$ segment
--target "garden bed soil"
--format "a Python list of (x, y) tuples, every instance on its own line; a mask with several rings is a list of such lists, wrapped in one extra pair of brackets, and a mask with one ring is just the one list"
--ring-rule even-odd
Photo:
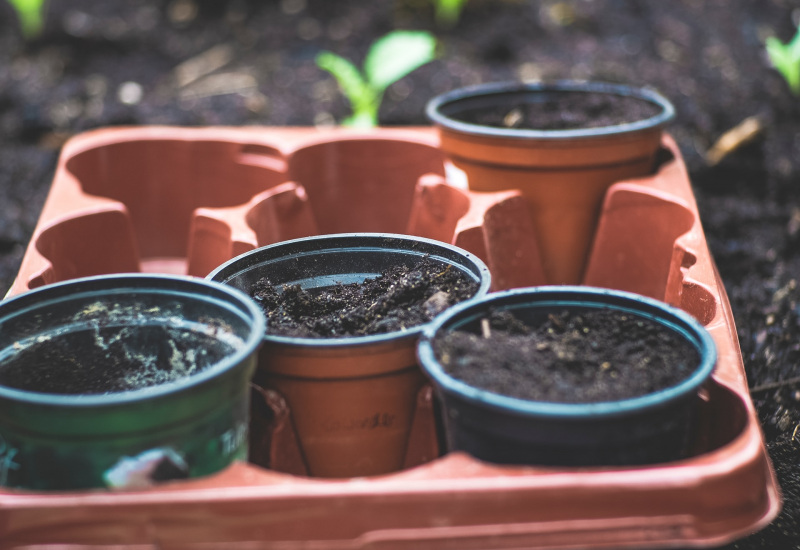
[(262, 307), (268, 319), (267, 333), (283, 336), (310, 338), (334, 338), (363, 336), (403, 331), (428, 322), (444, 309), (475, 295), (480, 285), (460, 270), (427, 258), (412, 266), (396, 266), (386, 270), (376, 277), (367, 279), (362, 282), (310, 289), (303, 288), (299, 285), (274, 285), (264, 277), (253, 285), (250, 294)]
[(542, 130), (563, 130), (586, 129), (620, 125), (648, 119), (660, 113), (661, 108), (651, 102), (620, 95), (589, 92), (561, 92), (548, 94), (546, 100), (533, 102), (509, 101), (509, 105), (466, 110), (451, 116), (457, 120), (468, 123), (499, 128), (508, 128)]
[[(0, 2), (0, 292), (9, 288), (32, 232), (52, 178), (58, 151), (68, 137), (91, 128), (131, 124), (307, 126), (333, 124), (350, 113), (333, 79), (315, 66), (314, 57), (325, 48), (361, 63), (370, 43), (393, 28), (430, 29), (440, 37), (439, 58), (389, 87), (380, 111), (381, 125), (425, 125), (424, 106), (435, 95), (473, 83), (525, 79), (590, 79), (656, 88), (676, 105), (676, 120), (667, 130), (674, 136), (687, 163), (708, 241), (732, 305), (748, 379), (784, 497), (783, 512), (767, 529), (725, 548), (800, 548), (800, 441), (796, 429), (800, 422), (800, 291), (800, 133), (800, 103), (770, 64), (763, 50), (765, 37), (775, 35), (785, 42), (794, 35), (800, 12), (797, 0), (687, 0), (670, 2), (469, 0), (458, 23), (449, 29), (436, 27), (432, 3), (419, 0), (383, 0), (372, 2), (312, 0), (133, 0), (127, 3), (98, 0), (62, 0), (50, 3), (44, 34), (31, 42), (22, 39), (8, 4)], [(753, 129), (721, 158), (708, 155), (722, 135), (746, 120), (754, 121)]]
[(433, 342), (436, 357), (449, 375), (472, 386), (499, 394), (524, 400), (557, 403), (593, 403), (631, 399), (676, 386), (697, 368), (700, 359), (696, 349), (675, 331), (649, 319), (610, 309), (600, 309), (578, 312), (564, 311), (551, 313), (543, 323), (535, 325), (525, 323), (509, 312), (494, 312), (481, 320), (482, 334), (458, 330), (442, 332)]

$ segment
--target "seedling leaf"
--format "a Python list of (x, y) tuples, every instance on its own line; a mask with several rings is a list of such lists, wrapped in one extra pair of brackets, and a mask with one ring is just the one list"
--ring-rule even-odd
[(795, 59), (800, 60), (800, 26), (798, 29), (794, 37), (789, 44), (790, 55)]
[(385, 89), (394, 82), (433, 58), (436, 44), (435, 38), (428, 32), (395, 31), (374, 42), (369, 51), (362, 72), (348, 60), (332, 52), (324, 51), (317, 55), (316, 62), (321, 69), (329, 71), (336, 78), (340, 88), (351, 104), (353, 114), (341, 123), (345, 126), (371, 127), (378, 125), (378, 111)]
[(20, 27), (25, 38), (30, 39), (39, 35), (43, 29), (44, 21), (44, 15), (46, 0), (8, 0), (10, 4), (15, 10), (19, 20)]
[(784, 78), (793, 94), (800, 97), (800, 27), (791, 42), (785, 44), (775, 37), (768, 37), (765, 43), (766, 49), (771, 62)]
[(322, 69), (329, 71), (336, 79), (339, 86), (344, 94), (352, 102), (354, 109), (356, 105), (366, 101), (370, 93), (369, 86), (357, 68), (348, 60), (332, 52), (322, 51), (316, 58), (317, 65)]
[(379, 39), (373, 44), (368, 53), (364, 65), (364, 73), (372, 86), (381, 93), (390, 85), (435, 58), (436, 39), (430, 33), (423, 31), (394, 31)]
[(371, 128), (377, 126), (377, 112), (366, 110), (361, 110), (356, 112), (342, 121), (342, 125), (344, 126), (356, 128)]
[(443, 26), (450, 27), (454, 26), (458, 21), (465, 5), (467, 0), (435, 0), (435, 16), (438, 23)]

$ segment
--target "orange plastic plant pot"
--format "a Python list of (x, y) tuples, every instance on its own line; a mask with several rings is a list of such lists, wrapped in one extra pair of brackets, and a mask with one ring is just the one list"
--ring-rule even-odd
[[(258, 363), (270, 372), (259, 371), (254, 379), (257, 386), (275, 390), (284, 398), (291, 412), (301, 451), (309, 476), (339, 478), (378, 475), (401, 470), (404, 465), (418, 393), (425, 380), (408, 349), (413, 350), (416, 338), (405, 338), (395, 344), (379, 344), (337, 354), (336, 345), (314, 348), (266, 343)], [(370, 366), (377, 372), (366, 373)]]
[[(653, 171), (656, 152), (660, 147), (662, 128), (674, 115), (674, 109), (666, 99), (653, 91), (593, 82), (587, 83), (564, 81), (551, 84), (493, 83), (458, 89), (434, 98), (428, 105), (427, 114), (439, 129), (442, 149), (454, 165), (465, 173), (470, 190), (485, 191), (518, 189), (528, 201), (547, 282), (551, 284), (577, 284), (581, 282), (605, 191), (616, 181), (647, 175)], [(462, 121), (463, 113), (479, 113), (484, 110), (504, 108), (509, 111), (522, 104), (535, 104), (560, 93), (605, 94), (635, 98), (658, 106), (658, 114), (638, 122), (593, 128), (560, 130), (542, 130), (519, 128), (503, 128)]]
[[(399, 331), (363, 336), (328, 338), (300, 338), (271, 334), (268, 326), (255, 383), (280, 393), (288, 404), (309, 474), (320, 477), (350, 477), (376, 475), (400, 470), (404, 464), (418, 393), (425, 380), (415, 357), (417, 339), (427, 323)], [(452, 245), (424, 238), (384, 233), (353, 233), (315, 236), (273, 244), (238, 256), (222, 265), (208, 275), (208, 279), (250, 292), (257, 281), (266, 277), (274, 286), (299, 285), (310, 292), (340, 284), (359, 283), (396, 266), (412, 267), (423, 258), (435, 261), (443, 270), (456, 269), (477, 284), (476, 297), (488, 293), (490, 282), (488, 267), (475, 256)]]

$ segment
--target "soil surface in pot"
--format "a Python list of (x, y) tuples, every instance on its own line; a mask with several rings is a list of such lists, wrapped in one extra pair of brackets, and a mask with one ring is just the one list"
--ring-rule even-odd
[(0, 361), (0, 385), (21, 390), (42, 393), (80, 395), (115, 393), (140, 389), (176, 381), (200, 372), (234, 352), (234, 346), (201, 332), (154, 326), (112, 327), (78, 331), (51, 337), (42, 335), (27, 343), (16, 343), (8, 356)]
[(477, 334), (459, 330), (441, 333), (434, 341), (435, 355), (450, 375), (470, 385), (504, 395), (526, 400), (565, 403), (587, 403), (622, 400), (652, 393), (677, 385), (696, 369), (700, 360), (697, 350), (676, 332), (650, 319), (610, 309), (600, 309), (577, 312), (563, 311), (549, 315), (545, 322), (536, 326), (527, 325), (509, 312), (493, 312), (481, 321), (482, 333)]
[(662, 109), (654, 103), (633, 97), (612, 94), (589, 92), (547, 93), (542, 101), (521, 102), (513, 99), (507, 104), (465, 110), (451, 116), (455, 119), (467, 123), (500, 128), (547, 130), (566, 130), (595, 128), (620, 125), (648, 119), (659, 114)]
[(402, 331), (428, 322), (438, 313), (450, 306), (474, 296), (480, 285), (458, 268), (427, 258), (412, 266), (393, 266), (374, 278), (365, 279), (362, 283), (340, 284), (308, 290), (296, 285), (274, 285), (264, 277), (254, 285), (250, 293), (263, 308), (268, 318), (267, 333), (284, 336), (311, 338), (353, 337)]

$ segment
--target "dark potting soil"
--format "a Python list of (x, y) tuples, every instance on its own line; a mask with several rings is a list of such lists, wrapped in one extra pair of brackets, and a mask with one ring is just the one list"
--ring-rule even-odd
[(401, 331), (429, 322), (434, 316), (446, 308), (474, 296), (479, 287), (478, 283), (457, 268), (426, 258), (413, 266), (395, 266), (361, 283), (342, 284), (310, 290), (303, 289), (298, 285), (273, 285), (266, 277), (259, 280), (249, 292), (260, 303), (268, 318), (267, 333), (284, 336), (314, 338), (353, 337)]
[(627, 96), (589, 92), (562, 92), (549, 95), (544, 101), (528, 102), (485, 108), (466, 110), (452, 117), (464, 122), (500, 128), (547, 130), (566, 130), (596, 128), (624, 124), (648, 119), (660, 113), (662, 109), (651, 102)]
[(0, 385), (26, 391), (53, 394), (86, 395), (130, 391), (172, 382), (199, 373), (233, 352), (233, 346), (200, 332), (152, 326), (138, 326), (134, 328), (110, 327), (74, 332), (49, 338), (41, 337), (29, 345), (16, 344), (17, 349), (0, 361)]
[(537, 326), (529, 326), (508, 312), (493, 312), (483, 321), (481, 334), (459, 331), (444, 332), (434, 340), (435, 355), (450, 375), (470, 385), (504, 395), (527, 400), (564, 403), (587, 403), (618, 400), (637, 397), (675, 386), (690, 375), (699, 364), (699, 354), (690, 344), (660, 324), (645, 318), (608, 309), (600, 309), (577, 313), (566, 311), (549, 315), (547, 321)]

